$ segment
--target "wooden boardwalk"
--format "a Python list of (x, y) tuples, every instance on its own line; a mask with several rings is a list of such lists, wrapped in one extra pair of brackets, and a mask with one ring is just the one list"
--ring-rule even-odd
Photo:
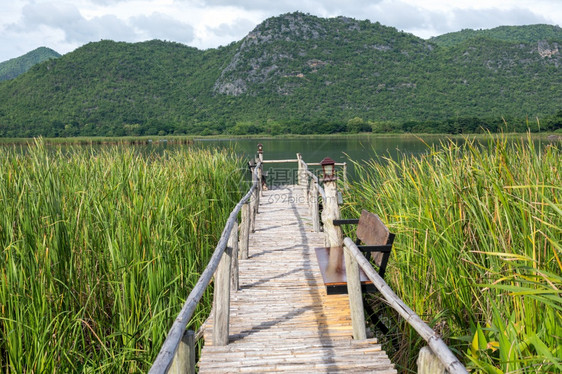
[(249, 256), (248, 260), (240, 260), (240, 290), (231, 292), (229, 345), (223, 346), (212, 346), (212, 317), (205, 323), (204, 332), (205, 342), (198, 365), (200, 373), (227, 373), (250, 372), (256, 373), (279, 372), (322, 373), (330, 372), (397, 373), (385, 352), (374, 339), (353, 341), (348, 295), (327, 295), (318, 267), (314, 248), (324, 247), (324, 233), (314, 233), (303, 189), (297, 186), (283, 188), (263, 192), (255, 226), (255, 233), (250, 236)]

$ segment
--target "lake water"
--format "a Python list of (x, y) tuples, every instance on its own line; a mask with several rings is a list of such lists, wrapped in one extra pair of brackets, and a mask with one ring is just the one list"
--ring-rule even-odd
[(437, 144), (444, 138), (440, 137), (431, 137), (422, 139), (412, 136), (376, 137), (334, 137), (267, 139), (196, 139), (196, 144), (205, 147), (222, 147), (234, 149), (238, 154), (250, 158), (256, 154), (258, 142), (263, 144), (264, 154), (264, 159), (268, 160), (291, 159), (296, 159), (296, 153), (301, 153), (305, 161), (310, 163), (319, 162), (325, 157), (329, 157), (338, 162), (348, 162), (352, 160), (365, 160), (384, 156), (394, 158), (401, 154), (419, 154), (428, 151), (428, 145)]
[[(207, 148), (225, 148), (232, 149), (241, 156), (249, 160), (256, 156), (258, 143), (263, 144), (264, 160), (289, 160), (297, 158), (296, 154), (301, 153), (304, 161), (308, 163), (319, 163), (324, 157), (329, 157), (338, 162), (347, 162), (347, 177), (353, 180), (354, 172), (352, 160), (360, 162), (373, 159), (381, 159), (386, 156), (395, 159), (400, 155), (417, 155), (427, 152), (430, 145), (439, 145), (445, 138), (437, 136), (420, 138), (415, 136), (380, 136), (348, 137), (323, 137), (289, 138), (275, 139), (271, 138), (257, 139), (195, 139), (195, 145)], [(296, 182), (296, 163), (292, 164), (265, 164), (264, 169), (268, 175), (268, 181), (284, 184), (284, 182)], [(320, 167), (316, 166), (309, 166), (310, 170), (318, 174)]]
[[(328, 137), (271, 138), (255, 139), (195, 139), (195, 146), (232, 149), (241, 156), (249, 160), (255, 157), (258, 143), (263, 144), (264, 160), (275, 160), (296, 159), (296, 154), (300, 152), (305, 162), (310, 163), (318, 163), (325, 157), (329, 157), (338, 162), (346, 162), (348, 178), (353, 179), (354, 173), (352, 160), (360, 162), (373, 159), (381, 160), (385, 158), (397, 159), (401, 155), (419, 155), (428, 152), (431, 146), (439, 147), (449, 141), (446, 135), (420, 137), (413, 135), (403, 135), (399, 136), (362, 136)], [(271, 172), (281, 169), (281, 173), (291, 173), (294, 179), (296, 164), (266, 164), (265, 168)], [(538, 151), (544, 144), (549, 143), (544, 137), (534, 136), (535, 147)], [(518, 141), (526, 138), (527, 134), (517, 134), (508, 136), (509, 141)], [(480, 143), (485, 147), (488, 143), (488, 137), (480, 138)], [(457, 144), (466, 141), (461, 137), (452, 137)], [(317, 171), (320, 167), (309, 168)]]

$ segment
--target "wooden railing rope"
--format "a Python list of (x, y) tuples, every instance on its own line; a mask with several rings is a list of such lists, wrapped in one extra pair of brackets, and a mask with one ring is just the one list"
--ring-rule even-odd
[[(233, 228), (237, 222), (238, 215), (243, 206), (250, 198), (253, 194), (255, 190), (259, 188), (259, 179), (253, 178), (252, 185), (246, 194), (237, 204), (230, 214), (214, 252), (207, 266), (201, 275), (197, 283), (191, 292), (169, 331), (160, 351), (149, 372), (151, 374), (156, 374), (167, 373), (171, 366), (178, 347), (186, 332), (186, 328), (198, 304), (217, 269), (225, 251)], [(259, 161), (252, 175), (257, 175), (258, 171), (263, 166)]]

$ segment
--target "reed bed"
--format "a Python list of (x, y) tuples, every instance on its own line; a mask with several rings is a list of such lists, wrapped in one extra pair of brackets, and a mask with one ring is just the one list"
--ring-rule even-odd
[[(0, 149), (0, 241), (2, 248), (0, 259), (0, 371), (19, 373), (72, 372), (146, 372), (157, 354), (169, 328), (215, 247), (226, 219), (240, 196), (238, 181), (240, 161), (229, 152), (198, 150), (185, 147), (149, 156), (139, 154), (129, 147), (69, 147), (56, 151), (46, 147), (41, 140), (23, 152), (8, 148)], [(212, 299), (209, 291), (196, 315), (194, 325), (199, 324), (209, 311)]]
[[(546, 144), (538, 150), (530, 138), (519, 141), (507, 141), (504, 137), (492, 138), (484, 146), (469, 140), (460, 145), (453, 142), (444, 143), (439, 147), (429, 147), (425, 155), (356, 165), (357, 179), (346, 198), (350, 203), (345, 207), (346, 215), (357, 216), (362, 208), (378, 213), (392, 231), (397, 234), (387, 279), (395, 291), (448, 342), (468, 367), (476, 372), (495, 373), (553, 373), (562, 371), (562, 157), (560, 143)], [(403, 372), (414, 370), (417, 351), (423, 344), (403, 321), (394, 320), (390, 322), (402, 342), (394, 345), (394, 358)]]

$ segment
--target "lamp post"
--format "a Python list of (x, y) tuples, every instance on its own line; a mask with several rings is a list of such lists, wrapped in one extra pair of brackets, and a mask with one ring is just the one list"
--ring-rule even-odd
[(324, 230), (326, 234), (326, 247), (341, 247), (343, 243), (343, 235), (340, 227), (333, 224), (333, 220), (341, 218), (337, 196), (337, 187), (335, 171), (335, 161), (326, 156), (320, 163), (323, 169), (324, 176), (323, 180), (326, 199), (322, 213), (322, 220), (324, 224)]
[(322, 213), (322, 219), (325, 235), (325, 245), (328, 249), (328, 264), (325, 271), (325, 275), (327, 279), (339, 279), (344, 270), (343, 263), (343, 234), (340, 226), (334, 226), (333, 220), (341, 218), (340, 212), (337, 200), (337, 186), (335, 174), (335, 162), (331, 158), (327, 157), (320, 162), (323, 170), (323, 185), (326, 197)]

